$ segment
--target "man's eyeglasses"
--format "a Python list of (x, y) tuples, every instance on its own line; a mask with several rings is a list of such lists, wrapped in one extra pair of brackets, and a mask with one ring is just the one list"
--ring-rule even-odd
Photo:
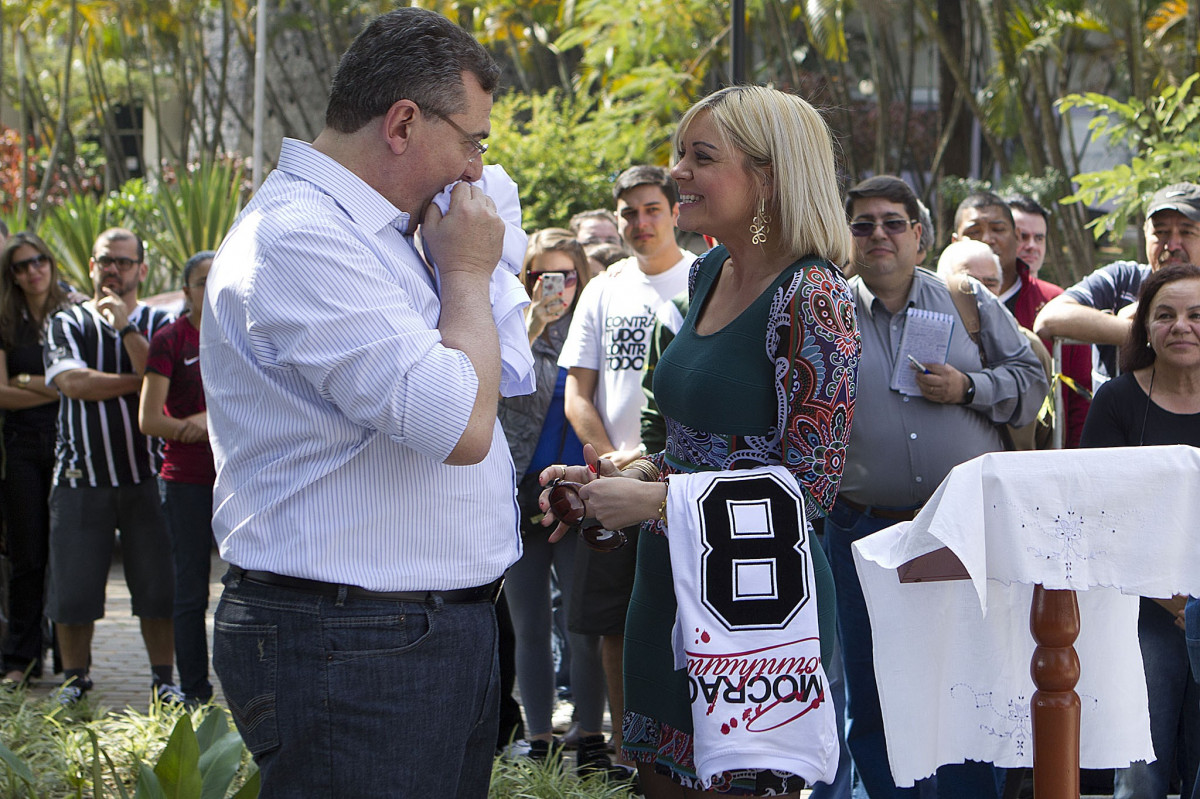
[(578, 492), (581, 484), (556, 479), (548, 483), (550, 508), (558, 520), (569, 525), (572, 530), (578, 529), (581, 537), (587, 546), (597, 551), (607, 552), (615, 550), (625, 545), (628, 539), (622, 530), (612, 531), (604, 529), (596, 519), (587, 516), (586, 506)]
[(432, 115), (437, 117), (449, 125), (457, 132), (473, 147), (476, 152), (468, 159), (468, 163), (472, 163), (487, 152), (489, 148), (488, 144), (473, 137), (464, 129), (447, 116), (435, 111), (429, 111)]
[(11, 272), (15, 275), (19, 275), (28, 271), (32, 268), (38, 268), (51, 263), (51, 259), (44, 254), (39, 253), (33, 257), (19, 261), (12, 262), (10, 266)]
[(852, 222), (848, 225), (852, 235), (859, 238), (868, 237), (872, 235), (876, 227), (882, 227), (885, 233), (891, 235), (898, 235), (905, 232), (911, 224), (915, 224), (919, 221), (914, 219), (890, 218), (879, 221), (872, 221), (864, 220)]
[(140, 263), (140, 261), (128, 258), (120, 257), (114, 257), (106, 255), (93, 257), (94, 261), (103, 271), (114, 265), (120, 273), (128, 272)]

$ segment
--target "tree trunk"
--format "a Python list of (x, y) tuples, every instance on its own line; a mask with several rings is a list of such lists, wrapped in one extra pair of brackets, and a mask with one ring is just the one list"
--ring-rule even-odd
[(64, 62), (64, 72), (60, 102), (60, 112), (53, 144), (46, 168), (39, 194), (33, 228), (37, 230), (46, 212), (46, 201), (53, 182), (54, 169), (60, 153), (63, 141), (67, 134), (67, 124), (69, 115), (70, 81), (74, 50), (77, 34), (78, 17), (77, 0), (71, 0), (69, 34)]
[[(1029, 58), (1032, 81), (1042, 125), (1042, 138), (1053, 168), (1059, 175), (1059, 192), (1066, 193), (1069, 189), (1069, 168), (1063, 155), (1061, 134), (1055, 123), (1056, 116), (1049, 90), (1044, 63), (1039, 55), (1031, 54)], [(1092, 271), (1094, 250), (1084, 226), (1086, 222), (1084, 209), (1081, 204), (1077, 203), (1061, 207), (1060, 216), (1069, 254), (1067, 270), (1073, 284), (1083, 275)], [(1060, 269), (1060, 280), (1065, 276)]]
[[(926, 13), (926, 19), (943, 53), (939, 63), (938, 112), (940, 166), (934, 176), (935, 186), (947, 177), (969, 178), (971, 174), (970, 144), (972, 133), (972, 116), (961, 112), (961, 107), (972, 100), (965, 76), (957, 74), (953, 64), (961, 63), (961, 55), (966, 47), (961, 0), (937, 0), (937, 21), (931, 20), (924, 2), (919, 4)], [(947, 241), (952, 211), (939, 202), (936, 224), (938, 246)]]

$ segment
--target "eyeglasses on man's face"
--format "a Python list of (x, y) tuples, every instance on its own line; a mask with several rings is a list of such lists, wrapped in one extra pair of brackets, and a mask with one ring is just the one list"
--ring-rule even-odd
[(122, 257), (115, 257), (107, 255), (100, 255), (93, 258), (94, 263), (102, 270), (106, 270), (114, 266), (119, 272), (125, 273), (130, 271), (141, 262), (133, 259)]
[(854, 237), (864, 238), (872, 235), (876, 227), (882, 227), (885, 233), (889, 235), (898, 235), (903, 233), (912, 225), (918, 223), (916, 219), (890, 218), (879, 221), (869, 220), (862, 220), (851, 222), (849, 226), (851, 232)]
[(430, 111), (430, 113), (443, 121), (449, 125), (469, 143), (475, 152), (468, 160), (468, 163), (472, 163), (486, 153), (489, 148), (488, 144), (473, 137), (463, 128), (447, 116), (435, 111)]
[(32, 268), (39, 268), (51, 264), (51, 259), (44, 254), (40, 253), (32, 257), (19, 261), (12, 262), (10, 266), (11, 272), (15, 275), (24, 274)]

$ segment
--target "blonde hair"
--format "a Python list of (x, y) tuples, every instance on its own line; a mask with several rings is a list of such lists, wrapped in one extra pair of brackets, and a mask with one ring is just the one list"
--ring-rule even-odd
[(708, 112), (713, 122), (733, 147), (745, 154), (749, 169), (769, 182), (771, 195), (765, 198), (769, 214), (777, 221), (779, 234), (784, 245), (795, 257), (816, 254), (840, 266), (852, 258), (852, 244), (845, 218), (837, 179), (831, 134), (824, 120), (814, 107), (798, 96), (761, 86), (735, 86), (720, 90), (700, 100), (682, 118), (673, 139), (674, 150), (679, 151), (683, 134), (699, 113)]

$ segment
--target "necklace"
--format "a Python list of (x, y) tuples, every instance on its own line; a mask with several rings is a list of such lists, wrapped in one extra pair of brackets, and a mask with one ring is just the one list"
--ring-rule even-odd
[(1156, 369), (1153, 366), (1147, 392), (1146, 401), (1139, 437), (1138, 446), (1144, 445), (1144, 437), (1153, 388)]

